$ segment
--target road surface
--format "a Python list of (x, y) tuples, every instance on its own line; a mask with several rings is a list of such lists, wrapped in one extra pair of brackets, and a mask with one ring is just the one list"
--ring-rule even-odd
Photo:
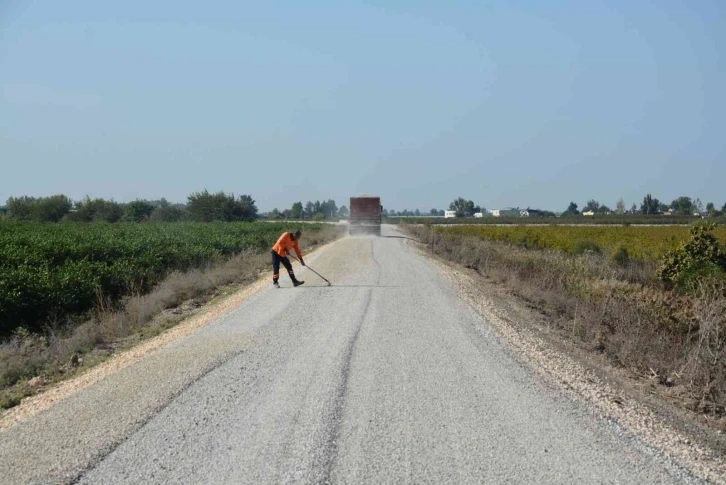
[(668, 461), (613, 425), (600, 421), (577, 403), (541, 382), (533, 371), (518, 363), (490, 331), (486, 321), (462, 302), (436, 269), (403, 238), (344, 238), (307, 259), (312, 266), (335, 283), (330, 288), (304, 268), (297, 271), (307, 284), (294, 290), (283, 273), (281, 290), (265, 289), (204, 328), (111, 375), (0, 434), (0, 480), (4, 483), (81, 483), (85, 484), (166, 483), (196, 484), (205, 483), (433, 483), (680, 483), (693, 480)]

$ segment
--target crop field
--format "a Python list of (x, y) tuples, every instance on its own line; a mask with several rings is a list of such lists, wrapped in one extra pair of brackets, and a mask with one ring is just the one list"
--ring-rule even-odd
[[(35, 331), (50, 315), (59, 317), (92, 309), (100, 296), (114, 298), (129, 294), (146, 292), (173, 270), (187, 270), (200, 267), (246, 250), (264, 250), (269, 248), (283, 231), (292, 229), (288, 223), (176, 223), (136, 224), (132, 223), (104, 224), (65, 223), (61, 224), (19, 223), (0, 221), (0, 335), (6, 335), (21, 325)], [(323, 224), (305, 224), (305, 231), (321, 231)]]
[[(461, 218), (427, 217), (384, 217), (384, 224), (420, 224), (443, 225), (545, 225), (576, 225), (580, 226), (601, 225), (605, 226), (628, 225), (662, 226), (681, 225), (688, 225), (701, 220), (701, 217), (689, 216), (632, 215), (598, 215), (593, 217), (581, 216), (539, 217), (491, 217), (475, 218), (471, 217)], [(709, 218), (714, 222), (721, 224), (726, 223), (726, 218), (720, 216)]]
[[(647, 261), (653, 261), (659, 259), (668, 251), (676, 248), (689, 239), (689, 226), (667, 226), (661, 227), (635, 226), (507, 226), (462, 225), (449, 227), (445, 226), (432, 226), (436, 233), (476, 237), (489, 240), (501, 241), (528, 248), (559, 250), (572, 253), (587, 249), (610, 253), (621, 247), (625, 247), (630, 258)], [(726, 243), (726, 226), (718, 226), (713, 232), (721, 243)]]

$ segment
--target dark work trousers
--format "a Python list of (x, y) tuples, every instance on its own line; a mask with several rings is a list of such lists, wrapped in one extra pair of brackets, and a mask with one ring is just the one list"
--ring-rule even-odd
[(271, 251), (273, 270), (273, 283), (278, 282), (279, 278), (279, 274), (280, 262), (286, 268), (291, 279), (293, 282), (297, 281), (289, 259), (286, 257), (280, 257), (274, 250)]

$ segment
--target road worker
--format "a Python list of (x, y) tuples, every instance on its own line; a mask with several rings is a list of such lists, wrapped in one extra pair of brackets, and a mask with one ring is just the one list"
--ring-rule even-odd
[(280, 262), (286, 268), (294, 286), (304, 285), (304, 281), (300, 281), (296, 279), (291, 263), (287, 256), (290, 254), (290, 249), (294, 250), (302, 266), (306, 266), (301, 253), (298, 243), (302, 231), (298, 228), (294, 233), (290, 232), (286, 232), (281, 235), (273, 247), (271, 252), (273, 269), (273, 283), (274, 287), (279, 288), (279, 272)]

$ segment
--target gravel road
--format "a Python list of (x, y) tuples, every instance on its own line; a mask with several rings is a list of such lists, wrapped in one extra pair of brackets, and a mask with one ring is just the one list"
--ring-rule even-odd
[(613, 424), (598, 420), (584, 407), (542, 382), (532, 370), (520, 364), (490, 330), (488, 324), (461, 299), (430, 262), (416, 252), (405, 239), (386, 238), (344, 238), (308, 259), (313, 267), (334, 282), (331, 288), (304, 268), (296, 272), (307, 284), (294, 290), (284, 274), (282, 290), (264, 289), (209, 325), (112, 374), (38, 414), (0, 432), (0, 483), (237, 483), (682, 483), (696, 480)]

